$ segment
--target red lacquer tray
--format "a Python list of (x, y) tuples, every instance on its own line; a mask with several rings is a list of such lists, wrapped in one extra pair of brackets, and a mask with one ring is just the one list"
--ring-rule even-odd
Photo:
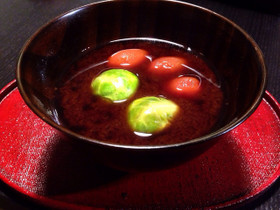
[(1, 91), (0, 98), (0, 177), (5, 183), (34, 201), (52, 208), (72, 209), (115, 208), (154, 208), (158, 209), (167, 208), (216, 208), (230, 206), (241, 203), (252, 198), (265, 190), (280, 176), (280, 110), (279, 105), (267, 91), (263, 100), (253, 115), (235, 129), (219, 138), (218, 142), (206, 152), (192, 160), (174, 168), (153, 172), (136, 173), (132, 174), (116, 171), (97, 164), (84, 152), (79, 149), (75, 144), (64, 139), (52, 128), (30, 111), (23, 101), (17, 88), (14, 80)]

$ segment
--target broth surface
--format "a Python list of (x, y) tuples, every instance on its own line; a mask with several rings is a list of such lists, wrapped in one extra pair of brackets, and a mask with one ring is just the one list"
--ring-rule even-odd
[[(223, 106), (223, 92), (218, 78), (202, 56), (191, 51), (170, 43), (147, 40), (131, 40), (127, 41), (118, 41), (110, 43), (99, 48), (80, 55), (76, 59), (65, 72), (60, 79), (57, 92), (56, 104), (60, 122), (70, 129), (82, 135), (107, 142), (129, 145), (156, 145), (169, 144), (187, 141), (199, 137), (208, 133), (218, 124)], [(108, 67), (108, 58), (117, 51), (130, 48), (134, 48), (146, 50), (149, 54), (148, 61), (132, 69), (126, 68), (138, 76), (140, 83), (138, 89), (134, 95), (126, 101), (121, 103), (111, 103), (98, 96), (92, 94), (90, 86), (92, 79), (96, 77), (101, 73), (113, 67)], [(131, 129), (127, 121), (127, 108), (132, 101), (138, 98), (146, 96), (158, 96), (166, 98), (176, 103), (180, 108), (180, 112), (174, 119), (169, 127), (160, 132), (147, 137), (135, 134)], [(200, 79), (201, 83), (201, 91), (199, 96), (190, 98), (173, 95), (167, 92), (165, 88), (166, 84), (166, 80), (162, 81), (150, 75), (147, 70), (151, 60), (165, 56), (177, 56), (187, 60), (187, 65), (182, 74), (173, 76), (173, 78), (181, 76), (194, 76)], [(114, 68), (121, 68), (118, 65)]]

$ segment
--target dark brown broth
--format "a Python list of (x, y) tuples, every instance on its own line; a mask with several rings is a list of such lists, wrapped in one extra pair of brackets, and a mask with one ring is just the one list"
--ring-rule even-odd
[[(168, 43), (140, 40), (130, 40), (111, 43), (79, 57), (65, 72), (58, 88), (56, 103), (61, 123), (70, 129), (82, 135), (107, 142), (129, 145), (156, 145), (169, 144), (181, 142), (196, 138), (209, 133), (219, 120), (223, 103), (223, 93), (216, 76), (201, 56), (180, 47)], [(140, 85), (135, 95), (128, 100), (122, 103), (111, 103), (92, 94), (90, 86), (92, 79), (104, 71), (108, 69), (106, 62), (108, 57), (119, 50), (130, 48), (138, 48), (147, 50), (152, 59), (163, 56), (179, 56), (185, 58), (191, 68), (186, 68), (184, 75), (197, 75), (201, 80), (201, 95), (193, 99), (172, 96), (166, 92), (163, 87), (165, 83), (157, 81), (157, 79), (151, 77), (147, 72), (148, 63), (145, 63), (139, 67), (129, 70), (137, 74), (140, 81)], [(135, 134), (130, 128), (127, 122), (127, 107), (133, 100), (146, 96), (163, 96), (176, 103), (180, 108), (180, 112), (173, 121), (171, 126), (159, 133), (148, 137), (142, 137)]]

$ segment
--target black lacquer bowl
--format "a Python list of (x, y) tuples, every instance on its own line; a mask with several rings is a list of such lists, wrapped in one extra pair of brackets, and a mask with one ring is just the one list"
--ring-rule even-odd
[[(50, 125), (68, 136), (72, 140), (78, 140), (88, 150), (92, 150), (93, 158), (115, 168), (127, 170), (157, 169), (173, 165), (186, 160), (202, 152), (215, 142), (215, 137), (222, 135), (241, 123), (255, 111), (262, 99), (265, 88), (266, 78), (266, 70), (262, 53), (257, 45), (249, 35), (233, 22), (214, 12), (191, 4), (175, 1), (162, 0), (154, 1), (143, 0), (135, 1), (120, 1), (106, 1), (90, 4), (70, 11), (52, 20), (40, 29), (27, 41), (20, 55), (17, 70), (17, 79), (18, 87), (23, 98), (32, 111)], [(98, 139), (91, 139), (80, 135), (57, 123), (53, 111), (53, 103), (57, 81), (62, 69), (78, 54), (87, 49), (93, 49), (114, 40), (129, 38), (133, 37), (162, 39), (181, 44), (203, 54), (215, 67), (218, 73), (223, 79), (224, 88), (227, 93), (228, 111), (224, 113), (223, 122), (216, 130), (207, 135), (183, 143), (155, 146), (144, 146), (122, 145), (102, 142)]]

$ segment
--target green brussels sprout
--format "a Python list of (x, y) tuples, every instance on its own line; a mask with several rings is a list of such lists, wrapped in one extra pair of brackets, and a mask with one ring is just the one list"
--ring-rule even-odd
[(91, 83), (91, 87), (93, 94), (95, 94), (110, 100), (114, 102), (118, 102), (127, 100), (129, 97), (135, 93), (138, 87), (139, 83), (138, 77), (136, 75), (129, 71), (122, 69), (111, 69), (106, 71), (105, 71), (98, 76), (94, 79), (93, 79)]
[(173, 102), (164, 98), (151, 96), (135, 99), (128, 107), (128, 122), (131, 127), (135, 132), (152, 134), (162, 130), (168, 126), (177, 113), (180, 108)]

